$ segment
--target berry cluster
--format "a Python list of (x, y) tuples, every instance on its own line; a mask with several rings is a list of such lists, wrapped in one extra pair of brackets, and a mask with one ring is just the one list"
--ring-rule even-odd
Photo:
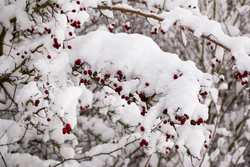
[(81, 65), (81, 61), (82, 60), (78, 59), (75, 61), (75, 65), (79, 65), (77, 66)]
[(68, 133), (69, 135), (72, 130), (71, 126), (68, 122), (65, 127), (62, 129), (63, 133), (64, 134)]
[[(250, 71), (248, 74), (248, 71), (244, 71), (242, 74), (239, 72), (237, 72), (234, 76), (235, 79), (240, 79), (248, 77), (249, 74), (250, 76)], [(246, 80), (242, 80), (241, 84), (244, 85), (248, 83), (248, 81)]]
[(196, 124), (199, 125), (202, 123), (203, 123), (203, 119), (201, 118), (199, 118), (198, 121), (192, 120), (190, 122), (191, 125), (195, 126)]
[(180, 121), (181, 125), (184, 125), (187, 119), (188, 121), (189, 117), (189, 116), (185, 114), (184, 116), (180, 116), (176, 115), (175, 118), (176, 120)]
[(72, 25), (70, 26), (77, 28), (81, 28), (81, 22), (79, 21), (75, 21), (69, 25)]
[(141, 115), (144, 116), (145, 116), (146, 112), (147, 114), (145, 106), (142, 106), (142, 110)]
[(171, 138), (174, 139), (174, 135), (173, 135), (166, 133), (166, 141), (169, 141), (167, 140)]
[(148, 146), (148, 142), (144, 139), (142, 139), (141, 143), (140, 141), (140, 146), (142, 147), (145, 146), (143, 145)]
[(202, 97), (208, 95), (207, 91), (201, 93), (200, 94)]
[(27, 31), (31, 33), (32, 35), (35, 29), (33, 28), (31, 29), (27, 29)]
[(159, 29), (155, 28), (154, 27), (154, 31), (151, 31), (151, 34), (155, 34), (156, 35), (157, 34), (157, 30)]
[(136, 100), (131, 93), (130, 95), (129, 93), (129, 96), (122, 95), (121, 98), (126, 100), (128, 104), (131, 104), (132, 100), (134, 102), (136, 102)]
[(171, 151), (171, 148), (170, 147), (166, 147), (166, 154), (168, 154), (168, 151)]
[(45, 26), (45, 31), (49, 32), (47, 33), (50, 34), (51, 33), (51, 29), (49, 29), (46, 27)]
[(132, 27), (127, 24), (126, 23), (124, 27), (127, 31), (131, 29), (131, 28)]
[(36, 101), (35, 99), (35, 106), (37, 107), (39, 105), (40, 101), (38, 98)]
[(57, 49), (59, 49), (61, 46), (62, 45), (58, 43), (57, 38), (54, 38), (53, 42), (54, 41), (53, 47)]
[(146, 97), (146, 96), (144, 92), (141, 92), (139, 95), (139, 96), (141, 100), (141, 101), (145, 102), (149, 100), (150, 98), (151, 97)]
[(167, 33), (162, 29), (161, 28), (161, 33), (163, 34)]

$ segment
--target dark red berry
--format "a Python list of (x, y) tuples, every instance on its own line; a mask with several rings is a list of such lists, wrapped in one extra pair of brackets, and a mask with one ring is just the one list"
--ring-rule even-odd
[(145, 129), (143, 126), (139, 129), (142, 131), (146, 130)]
[(195, 120), (192, 120), (190, 121), (191, 125), (195, 126), (196, 124)]
[(149, 83), (145, 83), (146, 86), (149, 86)]
[(75, 65), (81, 65), (81, 61), (82, 60), (78, 59), (75, 61)]
[(49, 94), (49, 91), (47, 90), (45, 90), (45, 94)]
[(49, 118), (47, 118), (47, 121), (50, 122), (52, 120)]
[(92, 75), (92, 71), (90, 70), (88, 70), (88, 74), (91, 75)]
[(173, 78), (176, 79), (178, 78), (177, 74), (175, 74)]
[(51, 59), (51, 55), (48, 55), (47, 58), (50, 59)]
[(72, 49), (73, 48), (69, 45), (68, 44), (68, 49)]
[(69, 32), (69, 35), (72, 36), (74, 34), (71, 32)]
[(179, 146), (177, 145), (174, 146), (176, 147), (174, 148), (179, 149)]
[(172, 121), (170, 121), (170, 125), (173, 126), (174, 126), (174, 122)]
[(67, 129), (65, 128), (62, 129), (63, 134), (66, 134), (67, 133)]
[(71, 126), (68, 122), (65, 127), (68, 131), (72, 131)]

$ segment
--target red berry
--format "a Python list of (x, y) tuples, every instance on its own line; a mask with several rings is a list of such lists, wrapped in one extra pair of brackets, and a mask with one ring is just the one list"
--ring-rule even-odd
[(54, 38), (54, 42), (56, 43), (57, 42), (57, 38)]
[(68, 122), (65, 127), (68, 131), (72, 131), (71, 126)]
[(192, 120), (190, 121), (191, 125), (195, 126), (196, 124), (195, 120)]
[(173, 126), (174, 126), (174, 122), (172, 121), (170, 121), (170, 125)]
[(90, 70), (88, 70), (88, 74), (91, 75), (92, 75), (92, 71)]
[(167, 124), (167, 120), (165, 120), (164, 119), (163, 124)]
[(74, 9), (71, 11), (74, 13), (77, 11)]
[(178, 77), (176, 73), (174, 76), (174, 79), (177, 79)]
[(76, 1), (76, 2), (79, 6), (80, 2), (80, 1)]
[(145, 83), (146, 86), (149, 86), (149, 83)]
[(87, 75), (87, 71), (85, 69), (83, 73), (85, 74), (83, 75)]
[(143, 126), (139, 129), (142, 131), (146, 130), (145, 129)]
[(47, 121), (50, 122), (52, 120), (49, 118), (47, 118)]
[(51, 55), (48, 55), (47, 58), (50, 59), (51, 59)]
[(49, 94), (49, 91), (47, 90), (45, 90), (45, 94)]
[(179, 146), (177, 145), (174, 146), (176, 147), (174, 148), (179, 149)]
[(148, 142), (145, 142), (145, 146), (148, 146)]
[(203, 123), (203, 119), (201, 118), (199, 118), (198, 122)]
[(163, 111), (163, 114), (167, 114), (168, 112), (167, 108), (166, 110), (165, 108)]
[(39, 104), (40, 102), (40, 100), (38, 98), (35, 102), (35, 104)]
[(15, 54), (18, 56), (21, 54), (19, 53)]
[(40, 37), (42, 34), (40, 31), (39, 33)]
[(62, 129), (63, 134), (66, 134), (67, 133), (67, 129), (65, 128)]
[(21, 58), (24, 58), (24, 55), (22, 55)]
[(69, 45), (68, 44), (68, 49), (72, 49), (73, 48)]
[(117, 87), (117, 83), (112, 84), (115, 86), (113, 87)]
[(56, 7), (59, 8), (60, 7), (59, 4), (56, 4)]
[(203, 146), (206, 148), (208, 148), (208, 145), (206, 144)]
[(69, 32), (69, 34), (71, 37), (73, 33), (71, 32)]
[(81, 65), (81, 61), (82, 60), (78, 59), (75, 61), (75, 65)]
[(211, 135), (209, 135), (209, 139), (211, 139)]
[(231, 59), (234, 60), (235, 60), (235, 56), (232, 56)]
[(101, 79), (101, 83), (104, 84), (105, 83), (104, 79)]
[(140, 146), (143, 147), (144, 143), (140, 142)]

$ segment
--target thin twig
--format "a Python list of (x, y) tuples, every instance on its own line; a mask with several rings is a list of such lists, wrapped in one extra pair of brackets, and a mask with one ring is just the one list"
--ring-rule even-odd
[(151, 158), (152, 154), (148, 157), (148, 159), (146, 163), (144, 166), (144, 167), (148, 167), (147, 166)]
[(5, 167), (7, 167), (6, 161), (5, 160), (0, 150), (1, 157), (5, 165)]
[(242, 155), (243, 157), (243, 155), (249, 146), (250, 144), (250, 140), (248, 140), (248, 142), (246, 146), (246, 147), (242, 153), (238, 158), (236, 161), (236, 162), (233, 167), (237, 167), (236, 166), (238, 162), (241, 157)]

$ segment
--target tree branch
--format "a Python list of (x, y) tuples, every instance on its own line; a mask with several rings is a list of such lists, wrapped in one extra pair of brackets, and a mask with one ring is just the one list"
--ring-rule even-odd
[[(108, 6), (98, 6), (97, 9), (102, 10), (107, 10), (120, 11), (124, 12), (133, 13), (138, 15), (143, 16), (147, 18), (152, 18), (159, 21), (163, 21), (165, 19), (159, 16), (159, 15), (154, 13), (150, 13), (142, 12), (141, 10), (137, 9), (129, 9), (121, 7), (113, 6), (114, 7)], [(221, 47), (230, 52), (231, 50), (230, 48), (223, 44), (219, 42), (214, 39), (211, 38), (210, 35), (206, 35), (202, 34), (201, 37), (208, 40)], [(188, 31), (189, 31), (193, 33), (194, 33), (194, 30), (192, 28), (188, 27), (186, 27)]]

